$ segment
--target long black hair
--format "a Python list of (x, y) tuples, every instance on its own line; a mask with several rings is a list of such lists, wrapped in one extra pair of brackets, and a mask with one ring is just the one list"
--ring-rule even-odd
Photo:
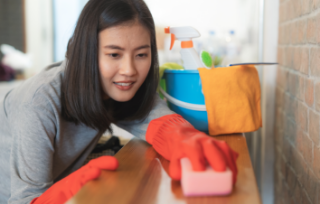
[[(143, 0), (90, 0), (85, 6), (80, 15), (73, 35), (69, 41), (66, 54), (67, 62), (65, 73), (61, 87), (61, 93), (62, 115), (66, 120), (77, 123), (82, 123), (99, 131), (103, 132), (110, 128), (110, 123), (116, 123), (117, 121), (140, 120), (144, 119), (152, 109), (157, 86), (159, 72), (154, 22), (151, 14), (147, 6)], [(105, 101), (102, 98), (102, 91), (98, 63), (98, 44), (99, 46), (98, 36), (99, 32), (107, 28), (136, 20), (150, 32), (152, 60), (149, 72), (145, 80), (133, 98), (126, 102), (118, 102), (110, 98)]]

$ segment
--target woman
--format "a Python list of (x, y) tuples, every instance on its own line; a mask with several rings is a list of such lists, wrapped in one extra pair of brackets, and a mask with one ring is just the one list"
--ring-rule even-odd
[(154, 22), (146, 4), (141, 0), (90, 0), (82, 11), (73, 35), (69, 42), (65, 61), (50, 66), (37, 75), (27, 80), (20, 86), (9, 92), (0, 104), (0, 142), (0, 203), (63, 203), (69, 199), (88, 181), (98, 177), (101, 169), (116, 170), (118, 163), (114, 157), (106, 156), (93, 160), (80, 169), (84, 161), (96, 145), (103, 132), (110, 128), (110, 124), (114, 123), (148, 142), (163, 156), (170, 161), (170, 176), (174, 179), (180, 180), (181, 174), (179, 159), (183, 157), (190, 159), (195, 170), (204, 170), (207, 162), (218, 171), (223, 171), (228, 166), (233, 172), (235, 183), (236, 177), (236, 167), (235, 162), (237, 155), (224, 142), (220, 142), (196, 130), (180, 116), (169, 110), (164, 102), (157, 97), (156, 90), (158, 83), (158, 64)]

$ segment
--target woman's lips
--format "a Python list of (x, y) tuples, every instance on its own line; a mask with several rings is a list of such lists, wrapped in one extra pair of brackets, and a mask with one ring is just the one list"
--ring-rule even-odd
[(134, 83), (135, 82), (113, 82), (118, 89), (123, 90), (128, 90), (132, 88)]

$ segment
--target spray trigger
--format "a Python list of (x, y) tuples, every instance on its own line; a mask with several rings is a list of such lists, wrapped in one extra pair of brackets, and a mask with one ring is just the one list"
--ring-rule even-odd
[(174, 34), (171, 33), (171, 41), (170, 50), (171, 50), (174, 44), (175, 40), (176, 39)]

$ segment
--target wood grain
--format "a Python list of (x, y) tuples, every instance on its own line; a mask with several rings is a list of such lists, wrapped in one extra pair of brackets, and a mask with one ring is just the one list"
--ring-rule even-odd
[(117, 171), (103, 171), (100, 177), (96, 180), (88, 182), (67, 204), (86, 204), (90, 203), (94, 204), (113, 203), (122, 204), (126, 203), (151, 204), (164, 204), (177, 203), (200, 204), (212, 203), (231, 204), (237, 204), (241, 203), (250, 204), (259, 204), (261, 202), (254, 174), (251, 163), (245, 138), (242, 134), (229, 135), (214, 137), (220, 140), (225, 140), (233, 150), (239, 153), (239, 157), (237, 161), (238, 171), (238, 177), (237, 182), (231, 194), (227, 196), (195, 197), (184, 197), (181, 189), (180, 182), (172, 180), (168, 175), (168, 170), (169, 162), (159, 155), (155, 151), (149, 144), (144, 141), (137, 139), (133, 139), (115, 155), (119, 161), (120, 165)]

